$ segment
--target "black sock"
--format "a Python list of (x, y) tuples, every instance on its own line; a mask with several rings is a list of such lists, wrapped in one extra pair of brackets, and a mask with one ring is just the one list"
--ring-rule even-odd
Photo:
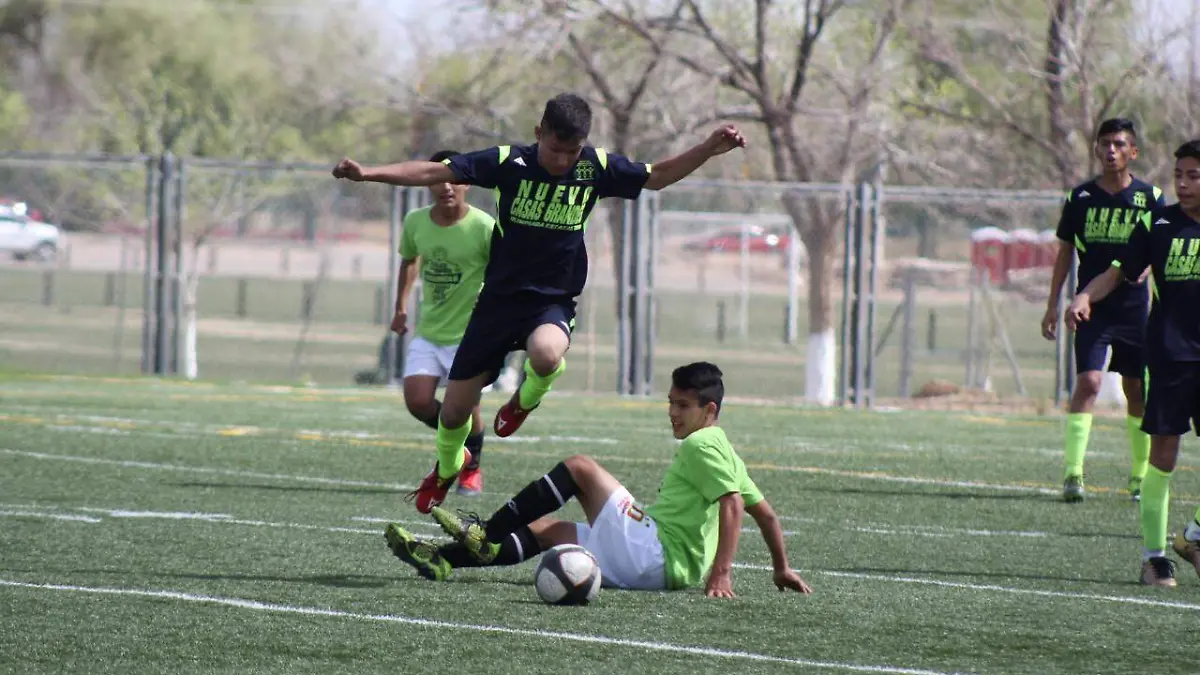
[(463, 568), (493, 566), (505, 566), (518, 564), (541, 554), (541, 547), (532, 532), (528, 527), (523, 526), (505, 538), (500, 544), (500, 550), (493, 562), (485, 564), (478, 562), (467, 550), (462, 544), (455, 542), (441, 546), (438, 550), (439, 554), (455, 568)]
[(471, 459), (466, 468), (478, 468), (483, 449), (484, 437), (484, 432), (481, 431), (477, 434), (472, 434), (468, 436), (464, 444), (466, 448), (471, 454)]
[(492, 515), (486, 524), (486, 535), (489, 542), (498, 543), (521, 527), (557, 510), (578, 493), (578, 488), (565, 463), (559, 463), (548, 473), (528, 485)]
[(418, 417), (417, 419), (435, 431), (438, 430), (440, 413), (442, 408), (440, 400), (434, 399), (434, 410), (431, 416), (424, 418)]

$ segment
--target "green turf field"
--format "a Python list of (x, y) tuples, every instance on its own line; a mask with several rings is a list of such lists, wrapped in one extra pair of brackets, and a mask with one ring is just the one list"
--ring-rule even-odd
[[(465, 570), (443, 585), (422, 581), (391, 557), (381, 534), (388, 519), (434, 537), (438, 531), (402, 498), (432, 463), (431, 432), (405, 415), (397, 395), (383, 391), (185, 384), (168, 381), (8, 375), (0, 380), (0, 672), (23, 673), (512, 673), (787, 673), (890, 672), (1065, 673), (1196, 672), (1187, 652), (1200, 608), (1200, 580), (1181, 564), (1177, 590), (1140, 588), (1136, 510), (1122, 493), (1128, 463), (1121, 420), (1098, 420), (1088, 461), (1090, 499), (1074, 507), (1057, 502), (1059, 419), (936, 413), (865, 413), (728, 405), (722, 420), (756, 480), (785, 521), (793, 564), (816, 590), (811, 597), (778, 594), (770, 582), (768, 552), (754, 531), (743, 535), (733, 601), (708, 600), (698, 591), (667, 594), (602, 591), (597, 604), (583, 609), (542, 606), (532, 587), (532, 564), (496, 571)], [(485, 496), (449, 503), (489, 513), (512, 493), (571, 453), (595, 453), (634, 493), (649, 501), (673, 450), (663, 402), (553, 395), (514, 439), (487, 445)], [(1200, 498), (1200, 477), (1185, 456), (1173, 484), (1172, 528), (1179, 528)]]

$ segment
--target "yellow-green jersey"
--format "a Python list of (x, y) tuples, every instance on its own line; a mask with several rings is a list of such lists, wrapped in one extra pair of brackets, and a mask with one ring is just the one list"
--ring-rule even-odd
[(657, 523), (659, 540), (663, 548), (668, 589), (680, 589), (700, 584), (715, 558), (719, 535), (719, 499), (725, 495), (736, 492), (741, 494), (746, 506), (756, 505), (764, 498), (747, 473), (744, 463), (731, 445), (722, 429), (714, 426), (698, 430), (683, 440), (660, 485), (657, 502), (645, 510)]
[(463, 218), (450, 226), (439, 226), (431, 217), (432, 206), (410, 212), (404, 219), (399, 253), (404, 260), (419, 258), (422, 283), (422, 306), (414, 334), (432, 343), (440, 346), (457, 344), (461, 341), (483, 283), (485, 271), (489, 261), (494, 219), (484, 211), (471, 206)]

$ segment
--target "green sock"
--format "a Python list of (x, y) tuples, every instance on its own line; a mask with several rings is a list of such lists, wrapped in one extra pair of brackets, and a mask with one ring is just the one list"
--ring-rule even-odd
[(538, 405), (551, 388), (552, 384), (566, 370), (566, 362), (564, 357), (559, 362), (554, 371), (546, 376), (538, 375), (534, 370), (530, 360), (526, 359), (524, 363), (524, 371), (527, 377), (519, 389), (519, 404), (523, 410), (530, 410)]
[(1083, 472), (1084, 457), (1088, 442), (1093, 417), (1092, 413), (1069, 413), (1067, 417), (1064, 462), (1064, 478), (1072, 476), (1081, 476)]
[(452, 429), (445, 426), (439, 421), (436, 443), (438, 460), (438, 474), (441, 479), (448, 479), (458, 474), (464, 463), (463, 452), (464, 444), (471, 430), (472, 421), (469, 417), (460, 427)]
[(1144, 478), (1147, 470), (1150, 451), (1150, 436), (1141, 430), (1142, 418), (1128, 416), (1127, 421), (1127, 427), (1130, 443), (1131, 465), (1130, 476), (1136, 478)]
[(1145, 551), (1162, 551), (1166, 550), (1168, 517), (1169, 485), (1171, 473), (1162, 471), (1150, 465), (1142, 486), (1142, 494), (1140, 504), (1140, 519)]

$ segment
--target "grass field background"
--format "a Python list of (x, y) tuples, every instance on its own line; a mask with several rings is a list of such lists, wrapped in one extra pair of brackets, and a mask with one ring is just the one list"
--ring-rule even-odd
[[(783, 517), (792, 563), (816, 590), (811, 597), (777, 593), (770, 581), (768, 552), (755, 531), (744, 533), (735, 578), (736, 601), (707, 600), (698, 590), (666, 594), (604, 590), (593, 607), (557, 608), (540, 605), (532, 586), (532, 564), (497, 570), (463, 570), (441, 585), (419, 579), (391, 556), (382, 539), (384, 523), (393, 519), (432, 537), (438, 530), (402, 499), (432, 463), (432, 433), (406, 415), (397, 394), (379, 390), (186, 383), (160, 380), (12, 374), (0, 377), (0, 673), (421, 672), (534, 673), (821, 673), (876, 672), (1066, 673), (1197, 672), (1188, 650), (1200, 606), (1200, 579), (1184, 564), (1175, 590), (1141, 588), (1136, 510), (1123, 491), (1128, 463), (1123, 420), (1097, 420), (1088, 460), (1089, 498), (1078, 506), (1058, 502), (1060, 419), (924, 412), (872, 413), (730, 404), (722, 421), (758, 484)], [(592, 453), (644, 501), (650, 502), (673, 452), (664, 402), (553, 394), (516, 437), (485, 446), (485, 495), (469, 500), (452, 496), (450, 505), (487, 512), (566, 455)], [(1172, 530), (1182, 526), (1200, 499), (1200, 481), (1187, 443), (1172, 486)], [(489, 417), (501, 401), (494, 395), (484, 402)]]
[[(375, 322), (377, 281), (327, 280), (318, 289), (312, 323), (306, 331), (300, 318), (304, 281), (293, 279), (247, 279), (244, 317), (238, 315), (238, 278), (205, 276), (200, 284), (198, 346), (201, 377), (212, 380), (282, 383), (312, 382), (332, 386), (351, 384), (356, 370), (374, 368), (386, 327)], [(44, 271), (0, 267), (0, 363), (21, 364), (35, 372), (135, 375), (141, 366), (142, 276), (134, 273), (114, 277), (114, 305), (107, 305), (107, 272), (59, 271), (54, 278), (53, 303), (43, 306)], [(670, 364), (708, 358), (728, 365), (731, 389), (775, 400), (803, 395), (808, 321), (807, 306), (799, 307), (799, 345), (784, 344), (786, 296), (751, 295), (746, 338), (738, 335), (736, 296), (675, 290), (658, 292), (655, 391), (665, 391)], [(964, 382), (964, 352), (968, 343), (966, 293), (949, 297), (928, 291), (918, 297), (914, 334), (915, 362), (909, 394), (931, 379)], [(592, 285), (582, 296), (574, 344), (560, 389), (607, 393), (616, 391), (617, 333), (612, 289)], [(1003, 317), (1030, 398), (1053, 397), (1054, 347), (1038, 333), (1042, 307), (1011, 295), (1001, 296)], [(877, 394), (888, 399), (899, 395), (901, 329), (898, 323), (877, 357)], [(992, 386), (998, 395), (1012, 398), (1017, 390), (1010, 368), (997, 346), (991, 357)], [(899, 301), (884, 299), (877, 306), (879, 340)], [(720, 304), (726, 305), (724, 339), (718, 338)], [(840, 334), (840, 299), (835, 307), (835, 330)], [(935, 314), (931, 349), (930, 313)]]

